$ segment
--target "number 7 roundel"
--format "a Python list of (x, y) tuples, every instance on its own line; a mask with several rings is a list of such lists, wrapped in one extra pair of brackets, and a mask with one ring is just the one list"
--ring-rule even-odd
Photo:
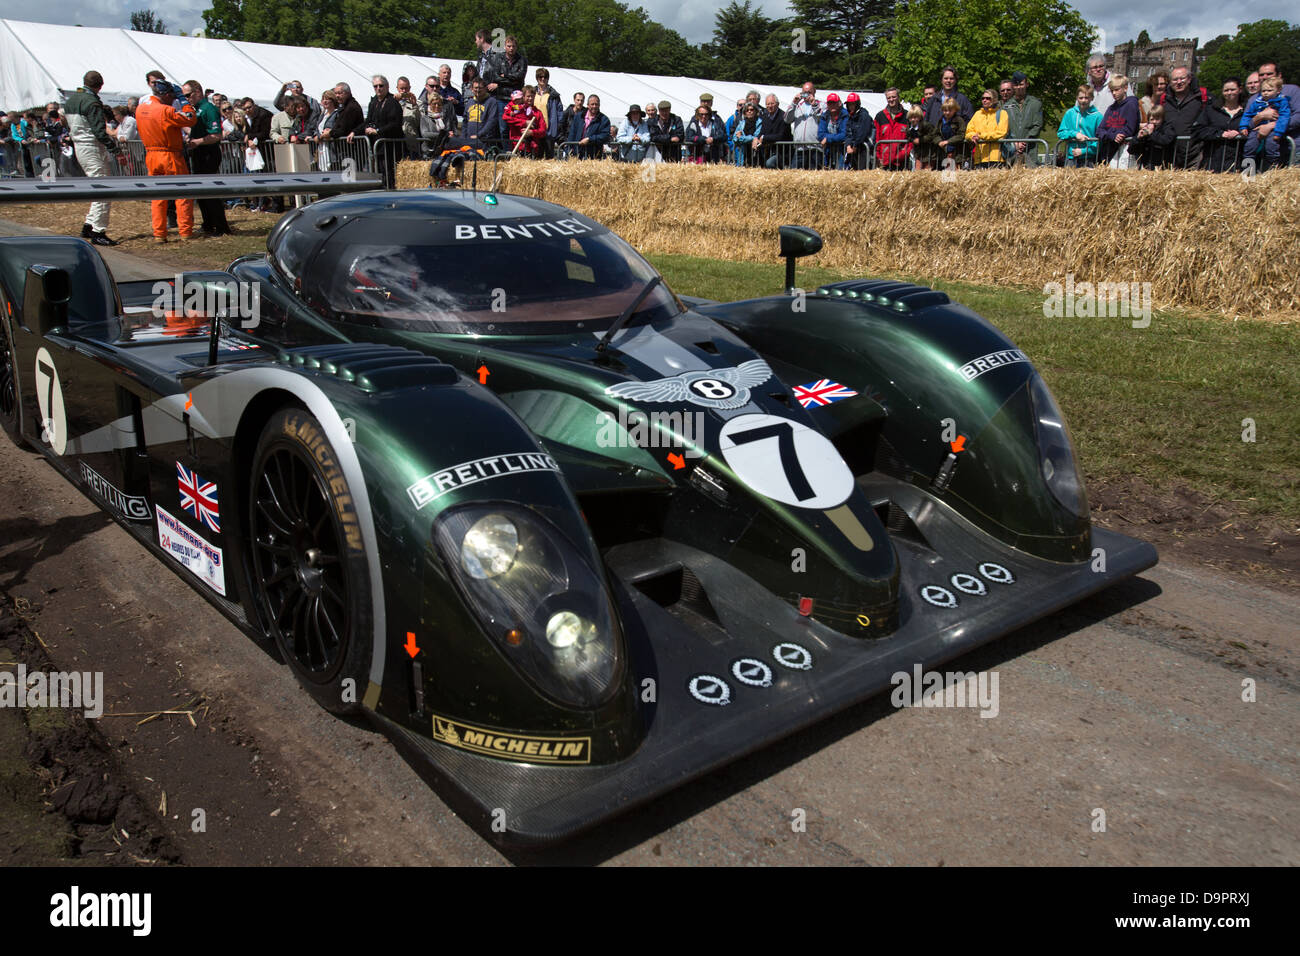
[(854, 477), (834, 446), (824, 435), (801, 423), (770, 414), (749, 414), (730, 419), (720, 431), (720, 451), (735, 475), (756, 491), (771, 499), (793, 506), (820, 509), (834, 508), (848, 499), (854, 488)]

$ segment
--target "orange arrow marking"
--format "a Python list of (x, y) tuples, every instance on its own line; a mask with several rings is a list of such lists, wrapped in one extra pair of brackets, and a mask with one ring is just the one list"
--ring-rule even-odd
[(476, 370), (478, 375), (480, 384), (486, 384), (490, 372), (486, 366), (487, 365), (482, 365)]
[(954, 453), (960, 453), (964, 448), (966, 439), (965, 436), (959, 435), (955, 441), (950, 442), (950, 445)]
[(418, 654), (420, 650), (416, 643), (416, 638), (413, 632), (408, 632), (406, 644), (404, 645), (405, 649), (410, 657), (413, 658)]
[(682, 470), (685, 466), (684, 458), (681, 454), (671, 453), (666, 457), (668, 461), (673, 464), (674, 470)]
[(187, 397), (185, 405), (183, 409), (187, 411), (193, 407), (192, 393), (187, 393)]

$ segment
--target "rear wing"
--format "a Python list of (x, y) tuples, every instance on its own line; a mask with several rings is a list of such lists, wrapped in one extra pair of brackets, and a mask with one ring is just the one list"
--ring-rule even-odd
[(180, 198), (240, 198), (249, 196), (306, 194), (327, 195), (384, 188), (382, 175), (345, 170), (332, 172), (262, 173), (223, 175), (189, 175), (130, 177), (65, 177), (0, 180), (0, 202), (48, 202), (140, 199), (145, 200)]

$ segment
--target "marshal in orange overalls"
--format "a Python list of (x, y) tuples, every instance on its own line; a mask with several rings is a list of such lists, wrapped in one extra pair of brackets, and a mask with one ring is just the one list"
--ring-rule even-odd
[[(137, 128), (146, 150), (146, 165), (149, 176), (189, 174), (183, 151), (182, 129), (193, 126), (197, 118), (194, 107), (186, 100), (179, 110), (161, 102), (155, 97), (151, 97), (139, 104), (136, 113)], [(194, 199), (176, 199), (177, 221), (180, 237), (187, 239), (192, 236), (194, 217)], [(165, 240), (167, 235), (166, 200), (153, 200), (150, 205), (154, 237)]]

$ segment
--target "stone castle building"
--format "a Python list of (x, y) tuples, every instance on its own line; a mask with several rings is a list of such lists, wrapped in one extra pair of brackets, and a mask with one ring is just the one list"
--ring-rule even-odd
[(1113, 75), (1126, 75), (1130, 82), (1130, 88), (1136, 90), (1141, 94), (1142, 85), (1151, 73), (1161, 67), (1169, 71), (1178, 66), (1186, 67), (1196, 74), (1198, 38), (1166, 38), (1154, 42), (1144, 48), (1132, 41), (1115, 46), (1113, 53), (1106, 54), (1106, 65)]

